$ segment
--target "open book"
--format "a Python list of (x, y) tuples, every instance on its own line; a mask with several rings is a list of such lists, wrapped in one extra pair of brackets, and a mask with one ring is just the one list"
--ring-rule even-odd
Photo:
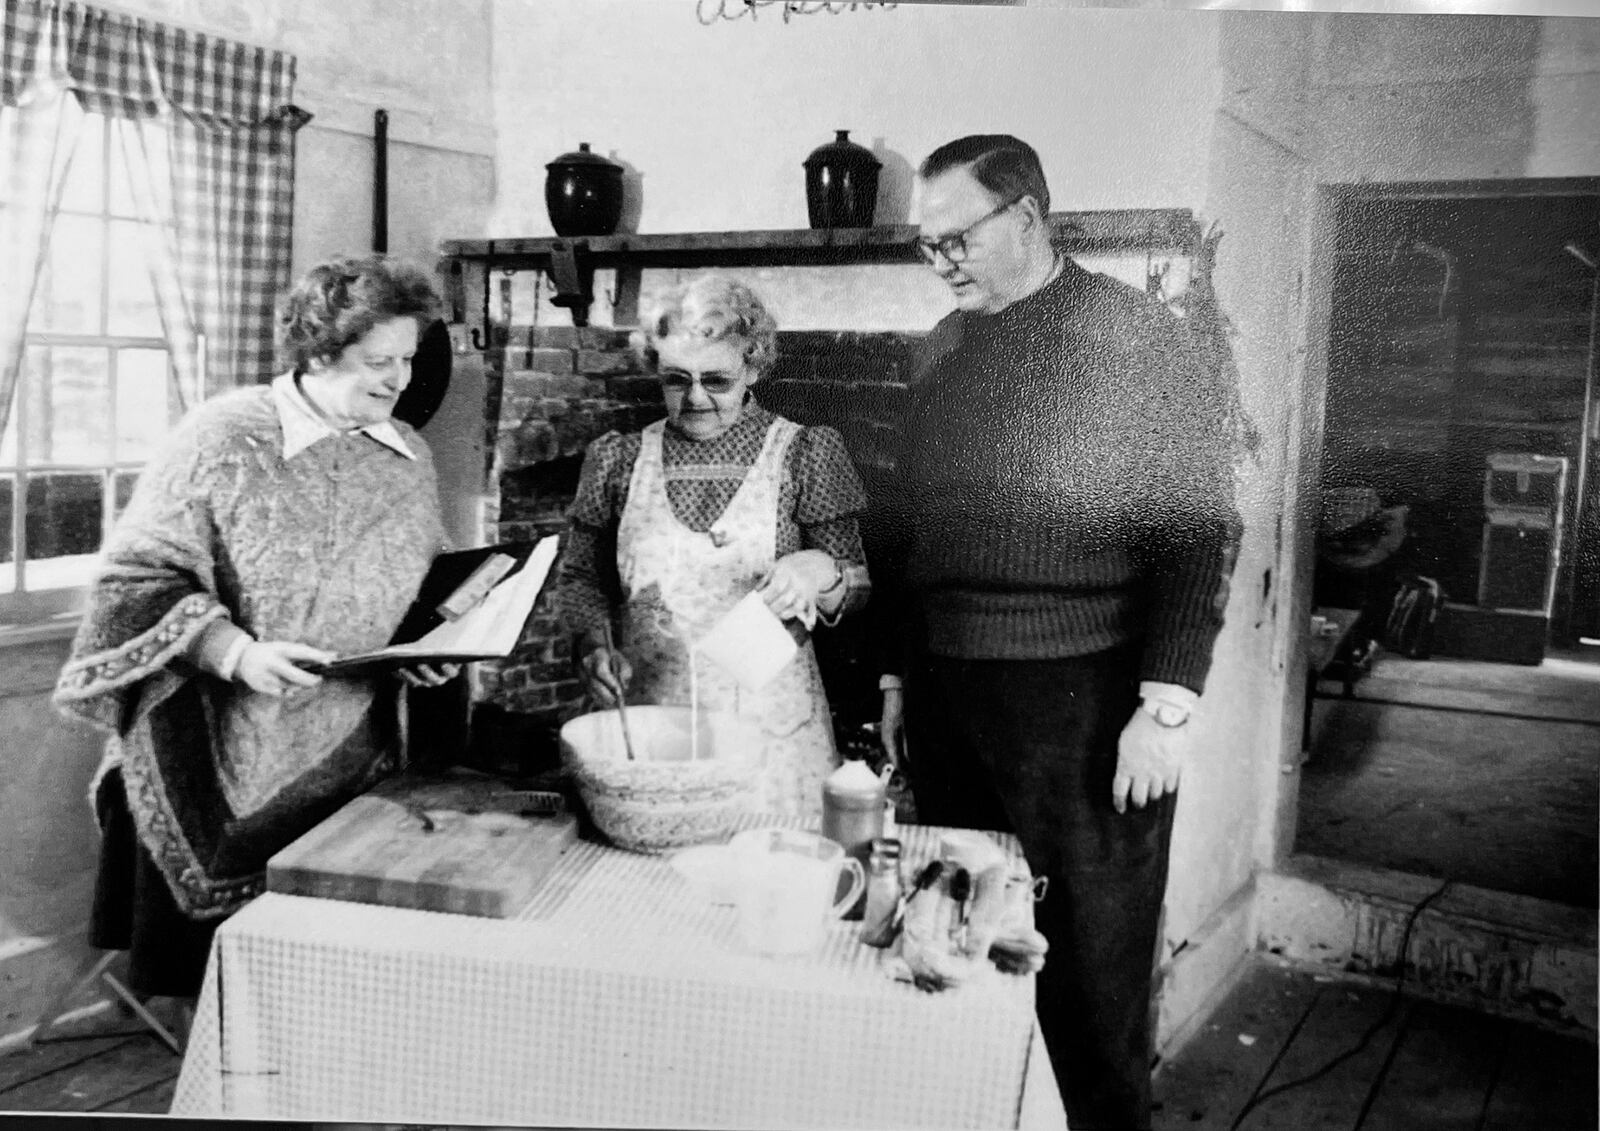
[[(524, 626), (544, 586), (559, 546), (559, 538), (550, 535), (534, 543), (508, 544), (447, 553), (437, 556), (419, 591), (419, 595), (388, 646), (367, 652), (340, 656), (327, 665), (307, 668), (325, 674), (337, 674), (357, 669), (423, 663), (456, 663), (507, 657), (518, 643)], [(505, 574), (480, 599), (476, 599), (485, 579), (497, 573)], [(504, 558), (513, 559), (508, 572)]]

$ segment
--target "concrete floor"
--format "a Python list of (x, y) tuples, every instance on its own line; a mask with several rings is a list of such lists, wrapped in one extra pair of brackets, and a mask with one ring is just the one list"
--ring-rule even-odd
[(1334, 684), (1314, 703), (1312, 737), (1302, 778), (1296, 851), (1485, 887), (1583, 907), (1596, 907), (1600, 813), (1600, 664), (1563, 656), (1536, 668), (1457, 661), (1410, 661), (1384, 656), (1350, 699), (1340, 698)]

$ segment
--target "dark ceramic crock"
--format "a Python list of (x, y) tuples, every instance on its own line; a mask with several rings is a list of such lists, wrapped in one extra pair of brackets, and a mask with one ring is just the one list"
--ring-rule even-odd
[(836, 140), (815, 149), (805, 161), (807, 201), (810, 226), (814, 229), (872, 226), (875, 208), (880, 161), (866, 148), (849, 140), (847, 130), (836, 130)]
[(584, 142), (577, 151), (564, 154), (547, 164), (545, 197), (548, 213), (557, 236), (568, 237), (610, 235), (617, 229), (623, 206), (623, 169), (619, 164), (590, 151), (589, 143)]

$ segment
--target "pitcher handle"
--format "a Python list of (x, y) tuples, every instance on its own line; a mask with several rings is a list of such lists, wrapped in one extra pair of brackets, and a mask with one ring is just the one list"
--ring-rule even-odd
[(836, 918), (843, 916), (863, 892), (865, 885), (865, 874), (861, 863), (853, 857), (846, 856), (841, 862), (841, 874), (848, 873), (852, 876), (848, 892), (834, 903), (830, 913), (831, 917)]

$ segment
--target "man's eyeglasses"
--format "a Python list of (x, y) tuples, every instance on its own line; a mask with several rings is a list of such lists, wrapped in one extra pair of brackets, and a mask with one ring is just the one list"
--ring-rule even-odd
[(956, 233), (937, 238), (919, 237), (916, 241), (916, 246), (929, 263), (935, 263), (940, 255), (953, 264), (958, 264), (966, 260), (968, 253), (965, 238), (981, 225), (1005, 212), (1021, 200), (1020, 195), (1002, 204)]
[(697, 382), (708, 395), (721, 395), (730, 392), (738, 385), (740, 377), (718, 372), (704, 373), (697, 378), (687, 372), (678, 370), (667, 370), (659, 373), (658, 377), (664, 389), (679, 392), (686, 392)]

